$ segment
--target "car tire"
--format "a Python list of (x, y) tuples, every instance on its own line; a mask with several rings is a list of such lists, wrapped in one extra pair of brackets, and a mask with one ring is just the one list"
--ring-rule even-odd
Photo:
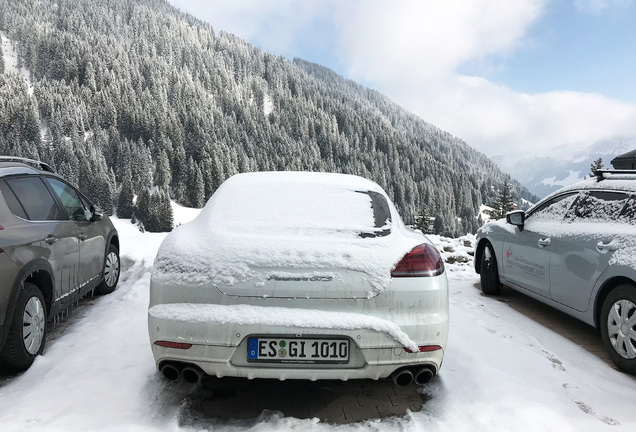
[(0, 353), (0, 365), (2, 369), (12, 372), (20, 372), (29, 368), (37, 356), (43, 352), (46, 338), (46, 331), (47, 313), (44, 298), (41, 291), (34, 284), (26, 282), (20, 290), (11, 322), (6, 342)]
[(103, 278), (101, 282), (96, 289), (95, 292), (103, 295), (112, 293), (116, 288), (119, 278), (121, 269), (118, 249), (114, 244), (110, 244), (104, 263)]
[(601, 311), (600, 323), (602, 339), (606, 350), (613, 361), (620, 369), (631, 374), (636, 374), (636, 286), (626, 284), (618, 286), (611, 291), (604, 301)]
[(489, 295), (499, 295), (502, 290), (501, 284), (499, 279), (498, 268), (495, 254), (491, 245), (487, 243), (484, 248), (481, 255), (480, 276), (481, 288), (483, 293)]

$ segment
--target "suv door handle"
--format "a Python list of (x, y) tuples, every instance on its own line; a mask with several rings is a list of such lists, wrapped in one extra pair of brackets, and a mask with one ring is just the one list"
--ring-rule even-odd
[(78, 237), (81, 241), (82, 241), (86, 240), (87, 236), (85, 234), (81, 233), (80, 233)]
[(45, 238), (45, 242), (49, 244), (50, 245), (59, 240), (53, 235), (49, 235)]
[(545, 239), (539, 239), (538, 242), (539, 247), (543, 248), (550, 245), (551, 241), (550, 237)]
[(613, 241), (612, 241), (608, 243), (604, 243), (600, 240), (596, 246), (597, 251), (602, 254), (606, 254), (606, 253), (611, 251), (615, 251), (619, 249), (619, 246), (613, 243)]

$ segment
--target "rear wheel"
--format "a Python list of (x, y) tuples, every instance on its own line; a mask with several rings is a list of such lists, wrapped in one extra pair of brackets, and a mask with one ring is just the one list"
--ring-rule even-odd
[(99, 294), (110, 294), (115, 290), (120, 276), (120, 263), (118, 249), (112, 244), (110, 243), (104, 266), (104, 276), (102, 281), (95, 291)]
[(494, 252), (490, 243), (487, 243), (482, 252), (481, 259), (480, 276), (482, 292), (488, 295), (498, 295), (501, 293), (502, 289), (499, 278), (496, 258)]
[(0, 364), (4, 369), (16, 372), (28, 369), (38, 355), (42, 353), (46, 337), (46, 310), (43, 295), (36, 285), (26, 282), (19, 293), (7, 340), (0, 354)]
[(611, 291), (605, 300), (601, 312), (601, 333), (604, 345), (610, 357), (619, 368), (631, 374), (636, 374), (636, 287), (626, 284), (618, 286)]

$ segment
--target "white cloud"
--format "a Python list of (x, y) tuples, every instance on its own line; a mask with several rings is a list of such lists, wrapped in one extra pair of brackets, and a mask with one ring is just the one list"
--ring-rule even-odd
[(278, 55), (290, 55), (297, 44), (322, 46), (322, 40), (304, 37), (301, 41), (298, 37), (318, 30), (311, 27), (322, 19), (332, 14), (330, 1), (308, 0), (309, 1), (275, 0), (268, 1), (262, 0), (169, 0), (171, 4), (180, 9), (210, 23), (217, 32), (221, 30), (233, 33), (240, 37), (258, 45), (265, 50)]
[(603, 12), (603, 11), (612, 7), (622, 7), (628, 5), (632, 0), (574, 0), (574, 4), (578, 12), (582, 13), (593, 14), (597, 15)]
[[(336, 0), (273, 1), (241, 0), (232, 1), (170, 0), (175, 4), (211, 23), (216, 30), (225, 29), (254, 42), (272, 52), (289, 56), (301, 56), (301, 48), (329, 47), (348, 77), (373, 87), (424, 119), (466, 140), (469, 144), (489, 155), (532, 149), (537, 155), (547, 154), (553, 146), (577, 143), (582, 146), (614, 134), (636, 135), (636, 106), (591, 93), (558, 91), (535, 94), (526, 94), (479, 77), (462, 76), (458, 71), (463, 62), (506, 56), (525, 44), (529, 27), (540, 19), (548, 0), (445, 0), (407, 1), (361, 0), (344, 2)], [(601, 8), (622, 0), (575, 0), (578, 7)]]

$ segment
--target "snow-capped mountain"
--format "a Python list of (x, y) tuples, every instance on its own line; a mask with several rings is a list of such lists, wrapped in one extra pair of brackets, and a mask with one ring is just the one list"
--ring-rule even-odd
[(490, 158), (500, 166), (503, 171), (508, 173), (518, 180), (533, 193), (541, 197), (555, 191), (564, 186), (572, 184), (582, 179), (590, 173), (590, 166), (597, 158), (602, 158), (604, 167), (611, 168), (611, 160), (620, 155), (632, 150), (636, 149), (636, 137), (631, 136), (614, 136), (598, 141), (584, 149), (580, 149), (575, 146), (560, 146), (554, 149), (550, 157), (533, 157), (529, 155), (501, 155)]

